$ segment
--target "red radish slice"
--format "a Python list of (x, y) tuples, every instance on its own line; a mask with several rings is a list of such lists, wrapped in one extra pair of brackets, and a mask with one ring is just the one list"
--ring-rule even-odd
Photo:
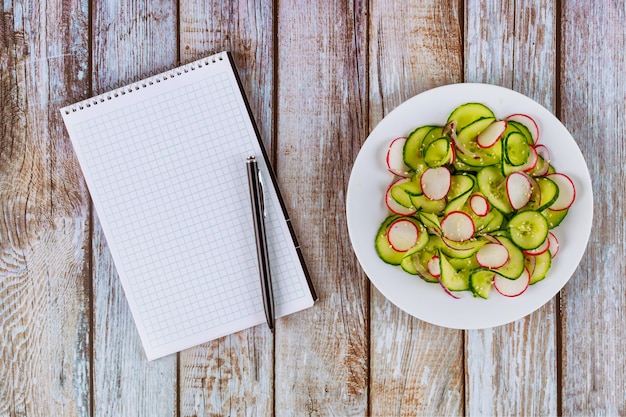
[(538, 247), (534, 249), (530, 250), (523, 250), (524, 253), (528, 255), (536, 256), (542, 254), (546, 251), (547, 251), (550, 245), (550, 241), (546, 238), (546, 240)]
[(503, 245), (498, 243), (488, 243), (481, 247), (476, 254), (476, 260), (481, 267), (493, 269), (502, 267), (509, 259), (509, 252), (507, 248)]
[(484, 130), (477, 136), (477, 143), (479, 147), (484, 148), (489, 148), (496, 144), (503, 134), (507, 127), (507, 122), (504, 120), (499, 120), (492, 123)]
[(551, 232), (548, 233), (549, 249), (552, 258), (554, 258), (558, 252), (559, 250), (559, 244), (558, 240), (555, 235)]
[(395, 201), (391, 194), (391, 188), (396, 185), (400, 184), (411, 180), (407, 178), (401, 178), (391, 183), (386, 192), (385, 201), (388, 208), (392, 213), (399, 215), (411, 215), (418, 211), (414, 208), (408, 208), (401, 205)]
[(404, 219), (398, 219), (391, 224), (387, 232), (387, 238), (392, 248), (399, 252), (405, 252), (412, 248), (417, 242), (419, 234), (419, 231), (416, 225), (411, 221)]
[(539, 129), (537, 124), (533, 118), (525, 114), (514, 114), (506, 118), (506, 120), (514, 121), (521, 123), (526, 126), (529, 130), (531, 134), (534, 143), (536, 144), (539, 139)]
[(441, 226), (444, 236), (453, 241), (459, 242), (467, 240), (471, 238), (475, 231), (475, 226), (473, 221), (470, 216), (463, 212), (458, 211), (454, 211), (446, 215), (441, 222)]
[(490, 209), (490, 206), (486, 198), (481, 195), (475, 194), (470, 197), (470, 207), (475, 214), (480, 217), (483, 217), (487, 215)]
[(456, 159), (456, 146), (454, 146), (454, 142), (452, 142), (450, 150), (451, 152), (450, 161), (449, 163), (453, 165)]
[(509, 297), (515, 297), (520, 295), (525, 292), (529, 285), (530, 281), (530, 274), (527, 268), (525, 267), (521, 275), (517, 278), (513, 280), (504, 277), (498, 274), (495, 275), (494, 282), (494, 286), (497, 291), (504, 296)]
[(529, 172), (536, 168), (537, 163), (539, 158), (538, 159), (538, 154), (535, 148), (531, 146), (529, 148), (530, 151), (526, 163), (522, 164), (519, 168), (521, 170), (525, 172)]
[(437, 168), (429, 168), (425, 170), (420, 179), (420, 183), (422, 188), (423, 193), (429, 200), (442, 200), (447, 194), (451, 185), (451, 174), (447, 167), (442, 166)]
[(559, 211), (567, 209), (572, 205), (575, 199), (576, 193), (575, 187), (571, 179), (567, 175), (559, 173), (555, 173), (545, 176), (549, 179), (555, 182), (558, 187), (559, 191), (557, 199), (549, 208), (555, 211)]
[(517, 210), (522, 208), (529, 202), (532, 195), (532, 185), (526, 174), (519, 172), (513, 172), (506, 178), (506, 186), (507, 196), (510, 204), (513, 209)]
[(439, 279), (441, 272), (439, 258), (439, 257), (435, 255), (431, 258), (427, 264), (427, 268), (429, 273), (433, 276)]
[(389, 171), (394, 174), (403, 177), (410, 177), (410, 168), (404, 163), (403, 154), (404, 149), (404, 145), (407, 139), (404, 137), (400, 137), (393, 140), (389, 146), (386, 157), (386, 161), (387, 165)]

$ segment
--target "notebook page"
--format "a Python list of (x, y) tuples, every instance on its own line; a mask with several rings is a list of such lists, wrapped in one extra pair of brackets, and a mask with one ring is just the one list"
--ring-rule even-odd
[[(208, 65), (192, 64), (172, 78), (165, 77), (117, 92), (79, 111), (61, 111), (81, 166), (148, 358), (153, 359), (265, 322), (258, 268), (245, 160), (248, 155), (256, 155), (262, 173), (267, 176), (267, 166), (228, 57), (224, 53), (213, 57)], [(310, 307), (313, 299), (270, 177), (265, 179), (266, 222), (277, 317)]]

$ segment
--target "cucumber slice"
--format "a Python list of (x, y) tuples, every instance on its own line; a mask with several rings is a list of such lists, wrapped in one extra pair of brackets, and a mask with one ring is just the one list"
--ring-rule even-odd
[(406, 272), (412, 275), (418, 275), (418, 272), (412, 257), (410, 256), (406, 256), (401, 260), (400, 264), (401, 268)]
[(447, 123), (454, 121), (456, 121), (456, 129), (458, 133), (465, 127), (475, 121), (482, 118), (495, 118), (495, 116), (491, 109), (480, 103), (467, 103), (461, 105), (454, 109), (448, 118)]
[(422, 152), (426, 152), (425, 151), (431, 143), (445, 135), (443, 133), (444, 127), (440, 126), (436, 126), (431, 128), (425, 136), (422, 143)]
[(474, 270), (481, 267), (478, 263), (475, 254), (467, 258), (458, 258), (450, 257), (448, 260), (453, 267), (457, 270)]
[(423, 126), (416, 129), (408, 136), (404, 146), (403, 155), (405, 164), (411, 168), (417, 171), (420, 164), (423, 164), (422, 145), (425, 135), (435, 126)]
[(505, 178), (499, 168), (495, 167), (486, 167), (477, 173), (477, 182), (480, 190), (487, 199), (491, 205), (506, 214), (514, 212), (507, 198)]
[(546, 218), (548, 225), (548, 229), (553, 229), (559, 225), (563, 220), (566, 216), (569, 209), (558, 211), (550, 210), (549, 208), (542, 211), (541, 214)]
[(529, 145), (533, 146), (534, 144), (534, 140), (532, 135), (529, 129), (523, 124), (514, 120), (511, 120), (507, 119), (507, 123), (518, 131), (525, 137), (528, 144)]
[(520, 132), (512, 132), (504, 138), (504, 155), (508, 163), (514, 166), (519, 166), (527, 162), (530, 152), (529, 145), (526, 138)]
[(549, 229), (548, 223), (545, 217), (540, 213), (536, 211), (525, 211), (517, 214), (510, 219), (508, 226), (508, 230), (512, 241), (520, 248), (525, 250), (529, 250), (537, 248), (544, 242), (547, 237)]
[(484, 299), (488, 298), (491, 291), (493, 285), (493, 281), (495, 274), (494, 272), (489, 270), (480, 269), (472, 272), (469, 279), (470, 288), (474, 294)]
[(535, 179), (540, 189), (540, 202), (537, 211), (542, 211), (546, 209), (552, 205), (556, 201), (558, 197), (559, 189), (555, 182), (546, 177), (540, 177)]
[(493, 271), (502, 276), (509, 279), (517, 279), (523, 273), (525, 265), (525, 260), (523, 252), (509, 239), (504, 236), (496, 236), (496, 238), (500, 243), (506, 247), (509, 252), (509, 259), (502, 267), (494, 269)]
[(428, 167), (435, 168), (444, 165), (450, 161), (452, 149), (450, 145), (450, 139), (447, 137), (440, 137), (432, 142), (425, 148), (424, 155), (424, 161)]
[(447, 196), (449, 200), (453, 200), (462, 195), (465, 194), (474, 189), (476, 182), (475, 177), (470, 174), (457, 174), (451, 176), (451, 184), (450, 189)]
[(469, 271), (458, 271), (451, 265), (446, 256), (440, 249), (439, 253), (440, 267), (441, 272), (440, 279), (441, 284), (451, 291), (463, 291), (469, 289)]
[(436, 200), (431, 200), (424, 195), (420, 195), (418, 196), (411, 196), (410, 199), (413, 206), (419, 211), (430, 213), (439, 213), (443, 211), (446, 206), (446, 199)]
[(501, 159), (502, 145), (497, 144), (488, 148), (482, 148), (478, 145), (477, 136), (494, 122), (495, 118), (483, 118), (475, 121), (458, 132), (456, 145), (459, 150), (457, 156), (464, 163), (471, 166), (487, 166), (499, 163)]
[[(534, 268), (530, 278), (530, 283), (531, 285), (544, 279), (551, 265), (552, 256), (549, 250), (533, 257), (534, 264)], [(525, 258), (530, 259), (530, 255)]]

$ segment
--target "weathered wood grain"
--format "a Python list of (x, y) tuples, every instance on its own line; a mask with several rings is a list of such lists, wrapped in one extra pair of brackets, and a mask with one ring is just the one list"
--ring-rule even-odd
[(89, 273), (89, 199), (78, 166), (62, 124), (59, 108), (83, 95), (88, 87), (85, 64), (88, 56), (87, 13), (81, 1), (52, 1), (45, 3), (34, 1), (4, 2), (0, 25), (0, 202), (2, 220), (0, 226), (0, 416), (44, 415), (87, 416), (90, 408)]
[[(411, 416), (416, 415), (460, 415), (463, 411), (463, 335), (461, 331), (446, 329), (423, 322), (398, 309), (372, 286), (371, 313), (371, 372), (370, 393), (371, 415)], [(437, 86), (462, 81), (462, 23), (459, 16), (460, 2), (443, 2), (433, 1), (401, 3), (378, 0), (371, 2), (369, 44), (370, 130), (387, 114), (404, 101), (421, 92)]]
[(593, 227), (586, 254), (579, 267), (562, 293), (562, 350), (563, 360), (562, 383), (562, 415), (626, 415), (626, 356), (623, 349), (626, 338), (626, 249), (625, 221), (626, 171), (624, 161), (626, 154), (626, 124), (624, 116), (626, 109), (626, 57), (623, 53), (626, 47), (626, 32), (622, 29), (626, 16), (626, 4), (618, 1), (594, 2), (566, 0), (562, 2), (560, 72), (561, 76), (560, 103), (560, 116), (580, 147), (591, 173), (594, 201)]
[[(93, 369), (94, 387), (94, 416), (177, 416), (177, 362), (175, 354), (152, 362), (147, 361), (119, 279), (106, 244), (106, 240), (99, 223), (95, 217), (93, 237), (93, 284), (94, 300), (93, 304), (94, 336)], [(119, 1), (93, 2), (93, 94), (104, 92), (117, 85), (145, 76), (165, 67), (173, 66), (177, 61), (177, 10), (175, 1), (139, 1), (123, 2)]]
[[(556, 336), (557, 328), (556, 303), (555, 299), (530, 315), (513, 323), (492, 329), (468, 331), (466, 337), (466, 411), (468, 415), (556, 415), (558, 410)], [(555, 111), (556, 59), (556, 17), (558, 12), (552, 1), (493, 1), (484, 2), (468, 1), (465, 7), (466, 24), (465, 29), (465, 81), (491, 83), (514, 89), (536, 100), (550, 110)]]
[[(273, 37), (274, 13), (271, 2), (242, 1), (181, 1), (180, 18), (180, 41), (181, 61), (186, 62), (226, 49), (232, 53), (249, 102), (262, 137), (270, 155), (272, 150), (274, 79), (274, 61)], [(252, 328), (180, 353), (180, 416), (222, 415), (255, 416), (268, 416), (273, 414), (273, 383), (274, 343), (272, 334), (265, 325)]]
[(279, 0), (277, 13), (278, 57), (277, 176), (319, 298), (315, 307), (277, 321), (276, 334), (275, 398), (277, 415), (363, 415), (367, 413), (368, 361), (368, 283), (358, 267), (349, 242), (345, 216), (345, 192), (353, 160), (367, 131), (366, 48), (366, 3), (361, 1), (331, 1), (321, 5), (305, 1)]

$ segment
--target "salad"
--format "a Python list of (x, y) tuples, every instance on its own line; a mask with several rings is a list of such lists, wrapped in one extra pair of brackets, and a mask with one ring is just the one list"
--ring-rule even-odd
[(563, 221), (576, 197), (575, 185), (567, 175), (557, 172), (550, 162), (550, 151), (541, 144), (538, 125), (530, 115), (514, 114), (503, 119), (497, 118), (490, 108), (480, 103), (465, 103), (453, 110), (444, 125), (427, 125), (418, 127), (407, 136), (392, 140), (386, 152), (386, 165), (394, 176), (385, 194), (385, 202), (390, 213), (380, 226), (375, 239), (376, 251), (381, 259), (429, 282), (439, 283), (445, 292), (456, 298), (461, 291), (471, 291), (474, 296), (487, 299), (493, 288), (504, 296), (515, 297), (524, 293), (529, 286), (545, 278), (560, 244), (552, 230)]

